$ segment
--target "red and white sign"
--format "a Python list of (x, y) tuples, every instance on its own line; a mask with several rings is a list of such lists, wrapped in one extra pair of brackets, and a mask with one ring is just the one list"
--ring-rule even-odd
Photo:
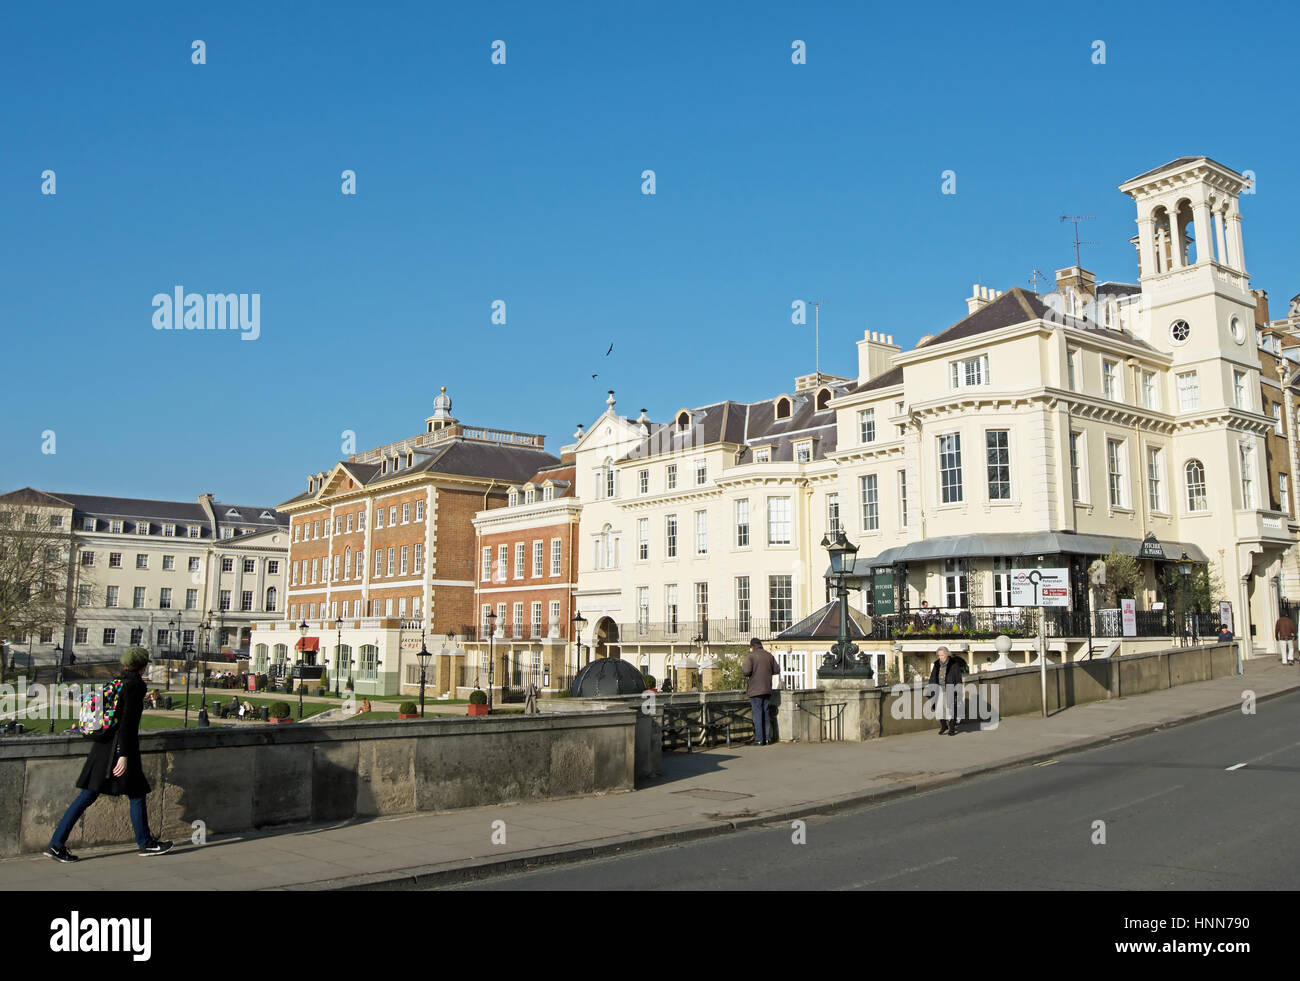
[(1070, 594), (1069, 570), (1064, 568), (1046, 569), (1034, 568), (1013, 571), (1011, 575), (1011, 602), (1013, 606), (1068, 607)]
[(1135, 599), (1120, 599), (1121, 609), (1122, 635), (1126, 637), (1136, 637), (1136, 616)]

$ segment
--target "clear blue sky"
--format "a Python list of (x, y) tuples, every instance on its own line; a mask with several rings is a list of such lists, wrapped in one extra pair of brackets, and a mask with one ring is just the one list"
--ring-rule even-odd
[[(1247, 266), (1280, 310), (1300, 288), (1295, 238), (1300, 160), (1294, 68), (1300, 16), (1286, 6), (1181, 3), (1165, 11), (1130, 2), (1086, 6), (697, 2), (676, 3), (144, 4), (9, 4), (0, 19), (0, 307), (4, 328), (0, 491), (22, 486), (139, 497), (278, 503), (302, 489), (305, 474), (340, 459), (340, 432), (355, 430), (359, 449), (419, 432), (441, 384), (465, 422), (545, 433), (553, 450), (603, 410), (606, 389), (616, 388), (621, 412), (664, 418), (681, 405), (772, 396), (813, 368), (813, 330), (790, 325), (792, 299), (823, 299), (822, 370), (853, 375), (863, 328), (892, 332), (906, 346), (960, 318), (973, 281), (1004, 289), (1071, 263), (1071, 227), (1059, 215), (1086, 213), (1084, 263), (1103, 279), (1135, 279), (1133, 207), (1116, 185), (1181, 154), (1203, 154), (1258, 175), (1258, 194), (1242, 199)], [(180, 284), (188, 291), (261, 293), (261, 335), (153, 330), (151, 298)], [(357, 171), (358, 195), (340, 194), (342, 170)], [(958, 194), (942, 196), (940, 173), (955, 170)], [(489, 323), (495, 299), (507, 301), (507, 325)], [(657, 172), (657, 195), (641, 194), (642, 170)], [(57, 195), (40, 194), (43, 170), (56, 171)], [(807, 65), (791, 64), (793, 40), (807, 42)], [(192, 40), (206, 41), (206, 65), (191, 64)], [(495, 39), (507, 42), (505, 66), (489, 62)], [(41, 454), (43, 430), (56, 432), (56, 454)], [(1106, 41), (1106, 65), (1091, 62), (1095, 39)]]

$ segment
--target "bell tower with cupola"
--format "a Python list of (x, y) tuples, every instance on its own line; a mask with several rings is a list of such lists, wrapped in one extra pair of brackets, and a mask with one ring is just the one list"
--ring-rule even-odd
[[(1201, 364), (1201, 395), (1208, 404), (1235, 405), (1232, 362), (1257, 373), (1259, 368), (1254, 329), (1256, 302), (1251, 292), (1245, 263), (1239, 198), (1248, 183), (1244, 176), (1204, 156), (1181, 157), (1124, 183), (1118, 188), (1133, 199), (1137, 208), (1139, 272), (1145, 335), (1154, 346), (1170, 352), (1180, 367)], [(1258, 374), (1252, 383), (1258, 392)]]

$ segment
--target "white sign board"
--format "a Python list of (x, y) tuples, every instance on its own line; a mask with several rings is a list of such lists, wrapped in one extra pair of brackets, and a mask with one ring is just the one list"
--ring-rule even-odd
[(1032, 569), (1016, 570), (1011, 573), (1011, 606), (1068, 607), (1070, 598), (1069, 570), (1064, 568), (1049, 569), (1036, 568)]
[(1120, 599), (1121, 607), (1122, 631), (1122, 636), (1129, 637), (1136, 637), (1136, 614), (1135, 599)]
[(1220, 601), (1219, 606), (1221, 623), (1227, 625), (1229, 630), (1235, 633), (1233, 622), (1233, 615), (1232, 606), (1229, 601)]

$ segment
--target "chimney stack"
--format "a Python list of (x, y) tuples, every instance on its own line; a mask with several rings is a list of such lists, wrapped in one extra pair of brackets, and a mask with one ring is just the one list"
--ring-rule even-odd
[(858, 383), (861, 384), (888, 371), (892, 367), (893, 359), (902, 349), (895, 344), (892, 336), (874, 331), (864, 331), (864, 338), (857, 342), (859, 363)]
[(1002, 292), (974, 283), (972, 296), (967, 298), (968, 310), (968, 315), (974, 313), (1002, 295)]

